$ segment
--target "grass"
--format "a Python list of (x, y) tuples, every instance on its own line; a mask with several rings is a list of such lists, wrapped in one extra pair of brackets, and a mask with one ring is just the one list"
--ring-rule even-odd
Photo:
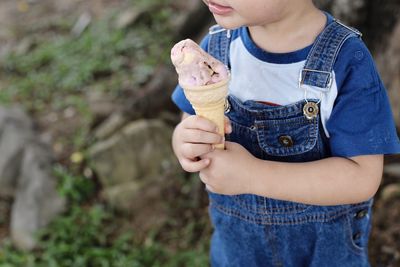
[(114, 238), (112, 228), (110, 213), (102, 205), (95, 205), (88, 208), (84, 208), (77, 206), (73, 206), (67, 214), (59, 218), (39, 234), (40, 243), (37, 251), (30, 253), (15, 251), (9, 242), (4, 245), (0, 255), (0, 266), (25, 267), (31, 266), (40, 267), (75, 267), (102, 266), (106, 267), (147, 266), (163, 266), (162, 263), (165, 262), (166, 254), (163, 248), (155, 242), (148, 246), (135, 243), (132, 234), (125, 234)]
[[(154, 20), (136, 25), (134, 29), (116, 29), (113, 22), (115, 16), (110, 16), (94, 23), (78, 38), (71, 35), (54, 36), (52, 40), (38, 41), (33, 49), (22, 54), (12, 52), (6, 57), (2, 66), (3, 76), (7, 78), (5, 87), (0, 94), (1, 103), (19, 102), (23, 104), (31, 111), (39, 111), (46, 108), (50, 105), (54, 108), (60, 109), (65, 108), (64, 97), (68, 95), (82, 95), (88, 87), (95, 83), (105, 81), (113, 87), (102, 88), (117, 95), (122, 86), (120, 81), (129, 82), (132, 89), (136, 87), (147, 80), (160, 60), (165, 61), (167, 57), (167, 53), (164, 47), (168, 47), (170, 39), (167, 28), (154, 25), (165, 24), (169, 14), (167, 9), (154, 15)], [(154, 36), (158, 36), (156, 43)]]
[[(104, 205), (97, 201), (92, 204), (88, 203), (96, 196), (95, 186), (93, 180), (77, 175), (72, 175), (64, 167), (58, 166), (53, 170), (60, 181), (59, 192), (69, 200), (69, 209), (65, 214), (59, 217), (46, 228), (38, 233), (39, 246), (35, 251), (29, 252), (17, 251), (8, 240), (3, 241), (0, 250), (0, 267), (120, 267), (133, 266), (138, 267), (163, 266), (168, 267), (187, 266), (200, 267), (208, 265), (208, 237), (204, 237), (199, 240), (190, 240), (195, 227), (207, 227), (198, 223), (193, 222), (178, 230), (174, 233), (169, 232), (164, 234), (162, 229), (156, 230), (148, 234), (145, 240), (139, 240), (134, 233), (140, 229), (132, 229), (128, 231), (121, 231), (122, 220), (117, 218), (115, 213)], [(169, 244), (157, 239), (165, 234), (180, 239), (187, 239), (182, 249), (172, 251)]]

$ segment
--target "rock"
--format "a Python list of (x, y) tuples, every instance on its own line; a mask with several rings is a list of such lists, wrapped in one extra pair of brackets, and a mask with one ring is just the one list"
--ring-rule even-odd
[(91, 165), (97, 175), (103, 187), (101, 197), (114, 209), (125, 214), (132, 216), (132, 224), (136, 229), (140, 229), (138, 234), (143, 234), (162, 225), (167, 220), (171, 208), (166, 201), (167, 196), (176, 186), (178, 175), (184, 174), (172, 150), (171, 143), (172, 128), (159, 119), (147, 120), (141, 119), (130, 123), (107, 139), (94, 145), (89, 151)]
[(102, 192), (102, 196), (110, 205), (112, 207), (124, 212), (134, 214), (139, 212), (143, 209), (148, 206), (152, 206), (155, 204), (162, 194), (162, 187), (163, 189), (162, 181), (164, 177), (158, 176), (154, 176), (152, 177), (148, 177), (141, 179), (137, 179), (141, 181), (134, 181), (120, 184), (106, 189)]
[(81, 14), (71, 31), (71, 34), (75, 36), (75, 37), (79, 37), (86, 29), (90, 24), (92, 20), (92, 17), (90, 13), (89, 12), (85, 12)]
[(94, 136), (99, 140), (103, 140), (109, 137), (122, 127), (127, 123), (127, 119), (122, 113), (118, 112), (114, 112), (101, 124), (94, 130)]
[(102, 185), (106, 188), (139, 180), (152, 176), (162, 176), (166, 173), (180, 169), (177, 161), (172, 151), (171, 145), (172, 127), (168, 126), (162, 121), (154, 119), (155, 120), (140, 120), (132, 122), (126, 126), (109, 138), (94, 145), (89, 151), (93, 168), (98, 175)]
[(12, 239), (17, 247), (21, 249), (29, 250), (34, 248), (36, 244), (35, 237), (36, 231), (48, 224), (56, 215), (63, 211), (65, 204), (65, 200), (58, 195), (56, 188), (56, 181), (52, 174), (52, 165), (53, 159), (50, 148), (44, 145), (39, 139), (37, 134), (35, 133), (33, 123), (23, 110), (17, 107), (7, 108), (0, 106), (0, 196), (14, 197), (14, 202), (12, 206), (10, 227)]
[(115, 27), (118, 29), (123, 29), (130, 26), (131, 25), (136, 22), (136, 21), (144, 11), (136, 8), (129, 8), (131, 9), (124, 10), (117, 18), (115, 22)]
[(384, 166), (384, 172), (387, 176), (388, 175), (395, 177), (400, 178), (400, 163), (393, 163)]
[(33, 134), (33, 124), (24, 112), (20, 108), (16, 107), (8, 108), (0, 107), (0, 186), (0, 195), (7, 196), (13, 196), (19, 174), (21, 161), (24, 151), (24, 147), (31, 141)]
[(8, 108), (1, 106), (0, 107), (0, 129), (2, 129), (6, 124), (10, 123), (14, 123), (20, 126), (21, 126), (25, 127), (23, 128), (30, 131), (28, 132), (32, 132), (33, 124), (31, 120), (21, 108), (17, 106), (13, 106)]
[(11, 219), (11, 236), (14, 243), (18, 248), (25, 250), (30, 250), (36, 247), (36, 243), (35, 235), (37, 231), (49, 223), (59, 214), (64, 211), (65, 203), (65, 199), (58, 194), (56, 189), (57, 183), (56, 179), (52, 174), (52, 157), (49, 148), (37, 143), (31, 143), (24, 151), (24, 156), (22, 160), (22, 168), (15, 197), (15, 201), (12, 208)]
[(381, 199), (384, 201), (386, 201), (395, 197), (400, 197), (400, 184), (398, 183), (393, 183), (395, 184), (390, 184), (386, 186), (382, 189), (381, 195)]
[(140, 192), (143, 186), (136, 181), (131, 181), (133, 182), (128, 182), (117, 185), (104, 189), (101, 195), (103, 199), (105, 199), (110, 206), (116, 209), (123, 210), (121, 211), (129, 212), (135, 209), (133, 206), (137, 204), (135, 200)]

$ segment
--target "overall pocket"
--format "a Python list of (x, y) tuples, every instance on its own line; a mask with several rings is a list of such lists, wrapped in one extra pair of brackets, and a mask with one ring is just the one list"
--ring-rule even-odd
[[(318, 123), (319, 115), (312, 119), (308, 119), (304, 116), (299, 116), (294, 118), (271, 120), (257, 121), (256, 123), (258, 140), (260, 146), (265, 153), (271, 156), (275, 156), (280, 157), (300, 155), (309, 152), (316, 146), (318, 138)], [(303, 160), (314, 160), (313, 157), (306, 156), (308, 157), (302, 157)]]

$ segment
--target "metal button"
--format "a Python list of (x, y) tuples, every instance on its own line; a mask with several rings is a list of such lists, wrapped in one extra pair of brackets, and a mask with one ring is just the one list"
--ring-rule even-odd
[(291, 137), (287, 135), (284, 135), (279, 137), (279, 143), (285, 147), (292, 147), (294, 143)]
[(309, 120), (313, 119), (313, 118), (317, 117), (317, 116), (319, 112), (319, 108), (317, 103), (313, 102), (308, 102), (304, 105), (303, 109), (303, 113), (305, 117)]
[(229, 113), (231, 109), (231, 106), (228, 99), (226, 99), (225, 102), (224, 112), (227, 113)]
[(364, 209), (365, 210), (361, 210), (356, 213), (355, 216), (356, 219), (361, 219), (365, 217), (368, 213), (368, 210)]
[(252, 125), (250, 128), (250, 130), (254, 131), (255, 130), (257, 129), (256, 126)]

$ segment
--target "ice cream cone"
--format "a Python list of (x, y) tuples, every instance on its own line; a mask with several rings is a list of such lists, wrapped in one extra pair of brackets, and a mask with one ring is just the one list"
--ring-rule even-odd
[[(184, 92), (186, 97), (192, 105), (197, 115), (201, 116), (210, 120), (218, 126), (218, 130), (220, 135), (224, 136), (224, 110), (225, 100), (228, 92), (228, 88), (229, 78), (220, 82), (213, 84), (202, 86), (183, 86)], [(215, 146), (217, 147), (215, 148), (224, 149), (224, 144), (222, 143)]]

